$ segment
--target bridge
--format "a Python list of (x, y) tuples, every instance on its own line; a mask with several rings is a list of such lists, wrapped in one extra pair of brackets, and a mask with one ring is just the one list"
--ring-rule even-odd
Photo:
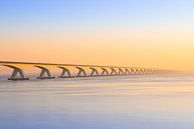
[[(84, 77), (91, 77), (110, 76), (122, 76), (135, 75), (148, 74), (152, 74), (158, 72), (162, 71), (161, 70), (152, 68), (148, 68), (132, 67), (126, 67), (110, 66), (106, 66), (90, 65), (86, 65), (66, 64), (62, 64), (46, 63), (42, 63), (22, 62), (16, 62), (0, 61), (0, 65), (3, 66), (13, 69), (13, 71), (8, 79), (9, 80), (28, 80), (31, 78), (26, 77), (23, 69), (22, 66), (23, 65), (39, 69), (40, 71), (39, 75), (35, 78), (38, 79), (46, 79), (65, 78)], [(48, 67), (49, 66), (53, 66), (61, 70), (61, 72), (59, 76), (58, 77), (52, 76), (52, 74)], [(70, 67), (72, 67), (76, 69), (77, 69), (77, 71), (76, 75), (73, 75), (71, 69), (67, 68)], [(86, 69), (89, 69), (89, 72), (86, 71)]]

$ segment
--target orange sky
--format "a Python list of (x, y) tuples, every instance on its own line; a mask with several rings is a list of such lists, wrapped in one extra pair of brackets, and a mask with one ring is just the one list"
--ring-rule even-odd
[(100, 31), (98, 32), (94, 31), (79, 33), (70, 33), (60, 32), (60, 34), (54, 32), (40, 35), (36, 34), (30, 35), (29, 33), (25, 34), (24, 33), (15, 35), (8, 38), (1, 38), (1, 43), (0, 60), (19, 61), (41, 62), (62, 63), (88, 64), (105, 65), (132, 66), (149, 67), (153, 67), (166, 69), (189, 70), (194, 70), (194, 38), (192, 34), (194, 34), (192, 29), (184, 30), (181, 28), (165, 28), (146, 28), (139, 30), (127, 31), (122, 28), (119, 28), (114, 31), (109, 30), (107, 31)]

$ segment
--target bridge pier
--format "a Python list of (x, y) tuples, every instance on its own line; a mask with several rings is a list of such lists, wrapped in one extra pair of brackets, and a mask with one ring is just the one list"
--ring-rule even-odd
[(140, 67), (139, 69), (138, 67), (137, 72), (138, 74), (142, 74), (141, 71)]
[(102, 70), (101, 76), (109, 76), (108, 70), (104, 68), (101, 68)]
[(109, 68), (112, 70), (110, 74), (111, 76), (115, 76), (118, 75), (115, 69), (113, 68)]
[(131, 74), (136, 75), (136, 70), (133, 68), (131, 68)]
[[(99, 76), (99, 75), (98, 71), (94, 68), (90, 68), (92, 71), (90, 75), (90, 76)], [(95, 75), (95, 74), (96, 74), (97, 75)]]
[(153, 73), (152, 69), (150, 69), (149, 72), (151, 75)]
[(122, 70), (124, 69), (118, 68), (119, 72), (118, 71), (118, 75), (125, 75), (124, 71)]
[[(10, 80), (29, 80), (29, 78), (25, 78), (24, 75), (24, 73), (22, 69), (15, 66), (9, 65), (3, 65), (5, 66), (13, 69), (13, 70), (12, 74), (10, 78), (7, 79)], [(19, 76), (19, 77), (18, 78), (18, 76)]]
[(144, 69), (142, 69), (140, 70), (142, 74), (146, 74), (145, 73)]
[[(79, 70), (76, 77), (87, 77), (87, 75), (84, 69), (80, 67), (75, 67)], [(83, 75), (82, 76), (82, 74), (83, 74)]]
[(151, 72), (150, 69), (147, 69), (146, 72), (148, 74), (152, 73)]
[(41, 71), (40, 75), (36, 78), (38, 79), (53, 79), (56, 77), (52, 77), (49, 70), (46, 68), (42, 66), (34, 66), (40, 69)]
[(147, 75), (147, 72), (145, 68), (143, 70), (145, 75), (146, 73)]
[(148, 69), (145, 68), (144, 71), (145, 74), (148, 74)]
[[(58, 78), (71, 78), (72, 77), (70, 72), (71, 71), (66, 68), (61, 66), (57, 67), (61, 69), (62, 69), (62, 73), (61, 74)], [(67, 76), (65, 76), (66, 74), (67, 72)]]
[(125, 68), (125, 75), (130, 75), (130, 73), (129, 69)]
[(136, 74), (141, 74), (140, 70), (138, 69), (136, 69)]

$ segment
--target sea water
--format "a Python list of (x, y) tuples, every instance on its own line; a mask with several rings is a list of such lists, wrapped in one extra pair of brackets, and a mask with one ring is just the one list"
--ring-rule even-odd
[(0, 129), (194, 129), (194, 74), (154, 74), (152, 75), (137, 75), (113, 77), (101, 77), (79, 78), (48, 80), (13, 81), (0, 81)]

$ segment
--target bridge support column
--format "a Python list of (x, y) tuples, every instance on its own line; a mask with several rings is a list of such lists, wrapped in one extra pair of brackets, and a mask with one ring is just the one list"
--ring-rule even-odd
[(139, 67), (137, 70), (138, 74), (142, 74), (141, 71), (141, 69)]
[(150, 69), (150, 74), (153, 74), (154, 72), (154, 70), (152, 69)]
[(46, 68), (42, 66), (34, 66), (36, 67), (40, 69), (41, 69), (41, 73), (40, 73), (39, 77), (36, 78), (38, 79), (53, 79), (56, 77), (52, 77), (49, 70)]
[(133, 68), (131, 68), (131, 74), (135, 75), (136, 74), (136, 70)]
[(108, 70), (104, 68), (101, 68), (102, 70), (101, 76), (109, 76)]
[(148, 74), (148, 69), (144, 69), (144, 73), (147, 74)]
[(139, 74), (143, 74), (143, 72), (141, 68), (138, 69)]
[[(79, 70), (77, 76), (78, 77), (87, 77), (87, 75), (84, 69), (80, 67), (75, 67)], [(83, 74), (83, 75), (82, 76), (82, 74)]]
[(130, 75), (130, 73), (129, 69), (125, 69), (125, 75)]
[[(23, 70), (22, 69), (15, 66), (9, 65), (3, 65), (5, 66), (13, 69), (13, 70), (12, 74), (10, 78), (7, 79), (10, 80), (29, 80), (29, 78), (25, 78), (24, 75)], [(18, 76), (19, 76), (19, 77), (18, 78)]]
[(118, 75), (115, 69), (113, 68), (109, 68), (112, 70), (110, 74), (111, 76), (115, 76)]
[[(90, 68), (92, 71), (90, 75), (90, 76), (99, 76), (99, 75), (98, 71), (94, 68)], [(96, 74), (97, 75), (95, 75), (95, 74)]]
[(138, 69), (136, 69), (136, 74), (140, 74), (140, 70)]
[[(72, 77), (70, 72), (67, 68), (60, 66), (58, 68), (62, 69), (62, 73), (61, 74), (58, 78), (71, 78)], [(67, 76), (64, 75), (67, 73)]]
[(147, 74), (151, 74), (151, 69), (147, 69)]
[(145, 74), (145, 69), (141, 69), (141, 73), (144, 74)]
[(122, 70), (124, 69), (118, 68), (119, 72), (118, 71), (118, 75), (125, 75), (124, 71)]

